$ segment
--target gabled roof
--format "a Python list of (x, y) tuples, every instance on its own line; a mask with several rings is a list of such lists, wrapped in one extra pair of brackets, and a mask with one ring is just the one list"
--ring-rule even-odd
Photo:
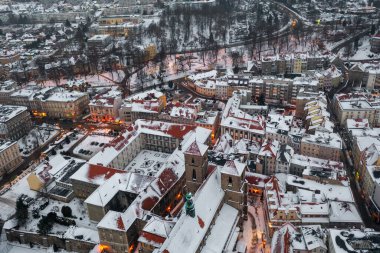
[(203, 156), (208, 149), (208, 146), (204, 144), (200, 143), (199, 143), (196, 141), (194, 141), (188, 148), (184, 153), (187, 154), (202, 156)]
[(237, 176), (241, 176), (246, 167), (246, 164), (235, 160), (231, 160), (226, 162), (221, 171), (221, 173), (223, 173)]

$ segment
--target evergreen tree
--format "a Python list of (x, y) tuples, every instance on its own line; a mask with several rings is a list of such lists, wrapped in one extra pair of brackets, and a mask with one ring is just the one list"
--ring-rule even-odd
[(28, 207), (23, 201), (23, 200), (21, 196), (17, 199), (16, 206), (16, 217), (19, 226), (25, 224), (28, 218)]
[(67, 27), (71, 27), (71, 24), (69, 20), (67, 19), (66, 18), (65, 25)]
[(61, 210), (63, 216), (66, 217), (72, 217), (72, 209), (68, 206), (63, 206)]

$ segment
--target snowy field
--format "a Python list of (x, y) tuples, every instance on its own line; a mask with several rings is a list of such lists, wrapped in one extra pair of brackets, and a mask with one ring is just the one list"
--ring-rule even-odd
[(54, 126), (43, 124), (45, 125), (35, 127), (30, 131), (28, 135), (25, 136), (19, 140), (18, 141), (19, 148), (22, 156), (26, 157), (30, 155), (31, 155), (32, 151), (45, 144), (51, 140), (55, 137), (56, 137), (59, 132), (59, 128), (58, 128)]
[[(74, 78), (77, 80), (82, 80), (89, 83), (90, 85), (94, 87), (101, 86), (113, 86), (118, 85), (115, 83), (120, 81), (124, 78), (125, 74), (122, 70), (118, 70), (118, 72), (112, 72), (114, 73), (107, 72), (101, 73), (98, 75), (79, 75)], [(52, 87), (56, 86), (65, 85), (68, 81), (69, 80), (64, 78), (57, 81), (51, 80), (41, 81), (43, 82), (37, 84), (45, 87)], [(34, 81), (32, 81), (27, 84), (30, 85), (36, 85), (37, 83)]]
[(132, 160), (126, 168), (125, 170), (127, 171), (134, 172), (144, 175), (153, 176), (157, 175), (156, 174), (161, 168), (169, 156), (169, 154), (165, 153), (152, 151), (148, 150), (142, 150), (137, 156), (136, 158)]
[[(361, 60), (370, 59), (368, 60), (374, 59), (378, 59), (380, 58), (380, 54), (376, 54), (370, 51), (371, 46), (369, 41), (370, 39), (368, 36), (363, 38), (359, 41), (359, 45), (358, 49), (353, 56), (350, 57), (351, 60)], [(344, 50), (344, 48), (340, 50), (341, 54)], [(371, 57), (368, 56), (373, 56)]]
[(30, 197), (36, 197), (37, 193), (37, 192), (30, 190), (29, 187), (27, 180), (27, 176), (25, 176), (13, 185), (11, 187), (6, 193), (2, 195), (2, 198), (7, 199), (14, 202), (15, 203), (18, 197), (22, 194), (28, 195)]

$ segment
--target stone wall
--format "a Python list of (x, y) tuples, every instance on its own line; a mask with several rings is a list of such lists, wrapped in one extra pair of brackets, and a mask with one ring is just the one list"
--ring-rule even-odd
[(23, 244), (28, 244), (30, 243), (40, 245), (46, 247), (51, 247), (55, 245), (59, 248), (80, 253), (87, 253), (94, 248), (96, 244), (92, 242), (77, 240), (61, 238), (57, 236), (53, 235), (48, 235), (44, 236), (37, 233), (26, 232), (24, 231), (20, 231), (13, 229), (5, 229), (6, 237), (8, 241), (16, 241)]

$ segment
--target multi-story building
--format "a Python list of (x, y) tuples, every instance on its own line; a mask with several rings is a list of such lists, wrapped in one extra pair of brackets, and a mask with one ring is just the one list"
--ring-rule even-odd
[(267, 56), (263, 56), (259, 65), (261, 68), (261, 73), (264, 75), (269, 75), (297, 74), (302, 73), (308, 70), (320, 70), (328, 63), (328, 59), (325, 57), (320, 55), (305, 53), (307, 54), (295, 54), (283, 55)]
[(8, 104), (10, 100), (10, 95), (17, 89), (16, 84), (15, 82), (9, 80), (1, 83), (0, 84), (0, 104)]
[(235, 92), (233, 97), (229, 99), (223, 112), (221, 119), (221, 134), (229, 133), (232, 138), (236, 139), (240, 139), (242, 138), (252, 140), (260, 141), (264, 138), (265, 134), (265, 126), (264, 128), (265, 120), (261, 115), (253, 116), (239, 109), (240, 105), (246, 103), (250, 100), (250, 92), (242, 90), (243, 91)]
[(30, 115), (26, 107), (22, 106), (0, 105), (0, 138), (7, 139), (17, 140), (27, 134), (32, 127), (32, 123)]
[(41, 88), (37, 86), (28, 86), (12, 93), (9, 104), (25, 106), (30, 110), (35, 117), (46, 117), (60, 119), (68, 119), (75, 120), (83, 116), (84, 113), (88, 112), (89, 97), (87, 93), (75, 91), (70, 92), (62, 88), (56, 87)]
[(91, 54), (92, 54), (95, 56), (100, 56), (111, 49), (112, 45), (112, 38), (110, 35), (106, 34), (107, 35), (94, 35), (93, 37), (89, 38), (87, 42), (88, 44), (88, 48)]
[(301, 226), (297, 227), (290, 223), (286, 223), (274, 232), (271, 245), (271, 253), (283, 252), (294, 253), (302, 252), (303, 253), (327, 253), (328, 249), (326, 245), (327, 241), (327, 237), (324, 231), (320, 225)]
[[(237, 240), (232, 238), (233, 233), (246, 217), (247, 209), (246, 185), (245, 178), (246, 164), (236, 161), (230, 161), (220, 170), (213, 166), (208, 164), (208, 147), (211, 131), (203, 128), (160, 122), (145, 122), (140, 120), (91, 159), (88, 164), (98, 164), (92, 168), (84, 166), (73, 175), (71, 182), (77, 184), (82, 180), (88, 182), (88, 178), (92, 175), (93, 180), (104, 182), (96, 189), (89, 187), (90, 194), (85, 201), (87, 206), (90, 220), (99, 221), (97, 226), (100, 242), (104, 247), (117, 253), (135, 249), (138, 243), (142, 252), (151, 252), (155, 250), (159, 252), (172, 251), (179, 248), (186, 248), (191, 252), (198, 252), (203, 245), (218, 252), (234, 246)], [(148, 136), (169, 137), (169, 134), (179, 141), (174, 143), (174, 149), (165, 151), (166, 160), (152, 175), (145, 175), (148, 171), (147, 161), (143, 164), (146, 171), (137, 173), (129, 171), (121, 171), (135, 157), (127, 151), (139, 152), (143, 149), (151, 149), (147, 140), (154, 140), (157, 148), (173, 143), (169, 139), (159, 140)], [(168, 226), (164, 235), (151, 226)], [(141, 137), (140, 147), (132, 146), (133, 142)], [(104, 166), (115, 168), (123, 168), (114, 172), (108, 171)], [(192, 241), (180, 240), (184, 236), (190, 236)], [(198, 232), (192, 228), (200, 225), (203, 229)], [(163, 219), (169, 215), (173, 217), (178, 216), (178, 219)], [(107, 180), (103, 180), (109, 173), (113, 175)], [(179, 214), (185, 204), (186, 210)], [(189, 193), (194, 193), (194, 199)], [(178, 241), (183, 244), (178, 246)]]
[(268, 232), (271, 236), (274, 231), (281, 227), (286, 223), (290, 223), (296, 226), (303, 225), (319, 225), (323, 227), (340, 227), (344, 228), (361, 226), (363, 223), (354, 201), (353, 195), (350, 188), (347, 184), (342, 185), (322, 183), (318, 181), (302, 178), (288, 174), (283, 185), (274, 175), (265, 185), (264, 190), (264, 205), (266, 218), (269, 224)]
[(357, 94), (359, 95), (351, 94), (337, 94), (334, 98), (335, 110), (336, 116), (337, 114), (338, 121), (341, 126), (345, 125), (347, 119), (361, 119), (366, 118), (371, 125), (377, 125), (375, 119), (378, 114), (376, 108), (370, 104), (367, 98), (364, 94)]
[(102, 122), (100, 121), (113, 122), (118, 122), (119, 118), (119, 110), (121, 106), (122, 102), (122, 96), (121, 92), (115, 89), (112, 89), (105, 94), (97, 95), (90, 101), (89, 106), (91, 117), (92, 120)]
[(379, 53), (380, 51), (380, 34), (378, 34), (374, 36), (370, 39), (371, 51), (375, 53)]
[(23, 160), (21, 156), (17, 142), (10, 141), (4, 140), (0, 140), (0, 178), (7, 174), (12, 172), (13, 171), (21, 164)]
[(342, 147), (342, 140), (339, 134), (326, 132), (316, 131), (314, 135), (309, 134), (305, 135), (302, 139), (301, 144), (301, 151), (300, 149), (302, 155), (325, 159), (329, 160), (340, 161), (341, 157)]
[(277, 158), (280, 147), (280, 143), (278, 141), (274, 140), (266, 139), (263, 143), (261, 147), (257, 156), (256, 165), (256, 172), (261, 174), (268, 175), (272, 175), (276, 172), (277, 164)]
[[(364, 252), (377, 251), (379, 247), (376, 239), (380, 237), (380, 233), (368, 228), (363, 230), (364, 229), (349, 229), (345, 228), (339, 229), (333, 228), (335, 229), (328, 229), (328, 240), (327, 244), (329, 253), (352, 252)], [(342, 251), (342, 245), (344, 245), (344, 251)]]
[(282, 114), (269, 114), (267, 117), (265, 127), (265, 135), (266, 139), (275, 140), (283, 144), (285, 144), (289, 143), (289, 135), (290, 129), (293, 125), (293, 116), (286, 116)]
[(370, 90), (379, 88), (380, 86), (380, 68), (378, 63), (360, 63), (353, 65), (349, 70), (349, 80), (355, 84), (356, 86), (365, 87)]
[(126, 122), (133, 122), (138, 119), (157, 120), (160, 112), (165, 108), (167, 103), (165, 94), (155, 90), (150, 90), (135, 94), (123, 100), (119, 110), (119, 117), (121, 121)]
[(300, 90), (297, 95), (296, 100), (296, 108), (295, 117), (303, 119), (305, 116), (305, 105), (309, 102), (314, 100), (318, 97), (320, 96), (324, 96), (325, 95), (321, 92), (307, 92), (303, 89), (300, 89)]

